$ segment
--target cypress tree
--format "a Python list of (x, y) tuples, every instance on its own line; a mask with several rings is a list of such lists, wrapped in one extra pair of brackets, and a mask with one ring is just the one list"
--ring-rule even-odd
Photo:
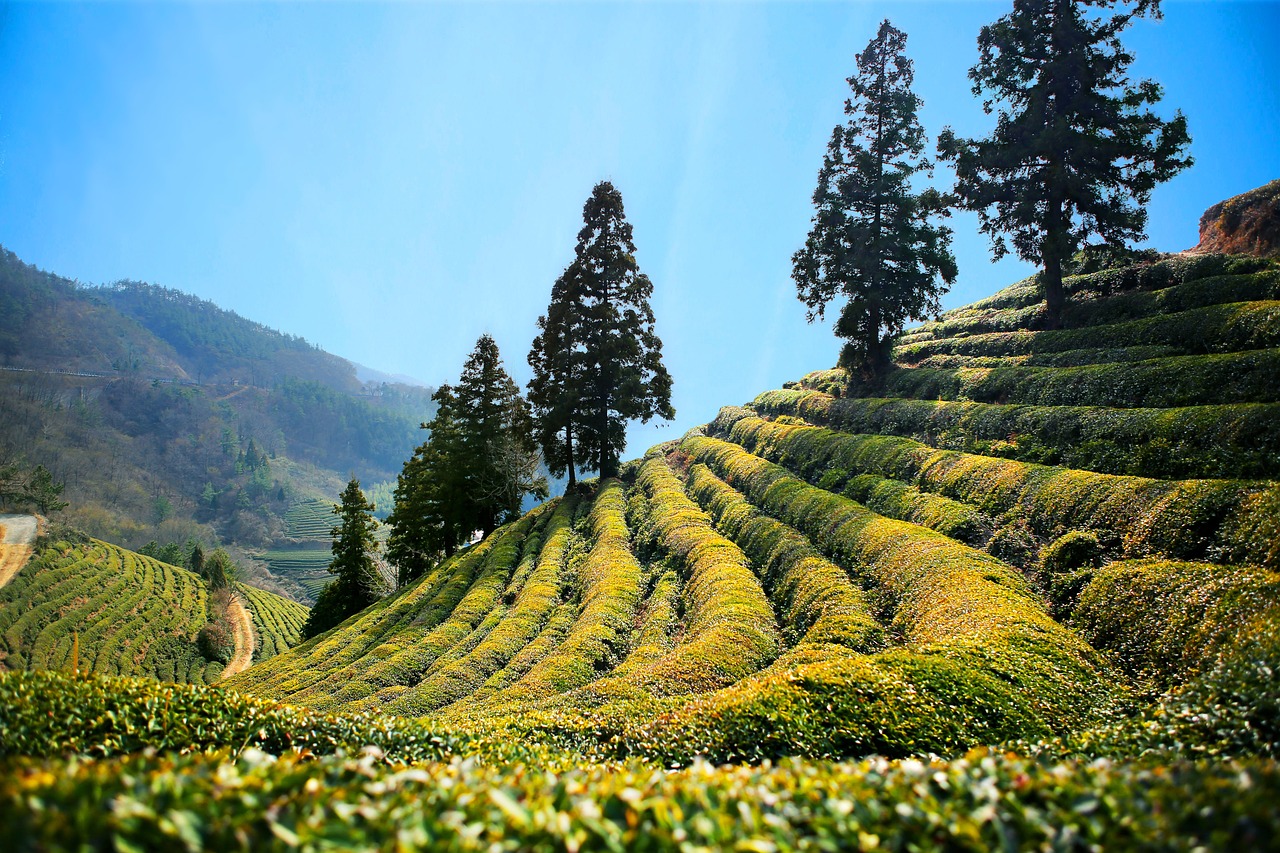
[(577, 467), (598, 471), (603, 478), (617, 475), (627, 422), (638, 419), (645, 422), (657, 415), (669, 420), (676, 415), (670, 401), (671, 379), (663, 363), (650, 302), (653, 284), (636, 264), (632, 225), (626, 221), (621, 194), (608, 182), (600, 182), (584, 206), (584, 226), (578, 234), (574, 260), (557, 282), (547, 314), (539, 320), (540, 333), (528, 358), (535, 375), (530, 387), (539, 426), (537, 431), (549, 469), (554, 473)]
[(986, 113), (997, 112), (997, 124), (989, 138), (962, 139), (946, 128), (939, 141), (940, 156), (956, 163), (957, 193), (965, 206), (977, 212), (997, 259), (1008, 253), (1007, 236), (1018, 258), (1041, 265), (1049, 327), (1058, 325), (1065, 300), (1061, 267), (1092, 234), (1115, 248), (1144, 237), (1151, 189), (1193, 163), (1184, 153), (1190, 141), (1185, 118), (1179, 112), (1167, 123), (1146, 107), (1159, 103), (1162, 88), (1151, 80), (1131, 81), (1126, 73), (1134, 58), (1120, 42), (1120, 34), (1138, 16), (1160, 17), (1159, 0), (1014, 0), (1012, 12), (980, 30), (980, 60), (969, 72), (975, 96), (982, 97)]
[(839, 363), (873, 382), (881, 376), (890, 362), (890, 341), (907, 322), (939, 311), (939, 297), (956, 277), (956, 263), (949, 249), (950, 229), (930, 222), (932, 217), (949, 215), (946, 199), (934, 189), (914, 193), (911, 180), (919, 173), (931, 174), (932, 165), (924, 155), (925, 135), (916, 115), (922, 101), (912, 93), (913, 63), (904, 54), (906, 35), (885, 20), (863, 53), (857, 55), (857, 73), (847, 80), (853, 94), (845, 103), (846, 124), (834, 127), (813, 197), (815, 216), (805, 246), (793, 256), (793, 275), (799, 299), (808, 307), (808, 321), (823, 318), (827, 304), (841, 297), (846, 301), (835, 324), (835, 334), (846, 340)]
[(365, 498), (357, 479), (352, 478), (342, 493), (340, 505), (333, 510), (340, 522), (330, 530), (334, 538), (329, 571), (338, 577), (322, 590), (303, 627), (303, 635), (309, 638), (333, 627), (378, 600), (382, 594), (383, 582), (374, 560), (377, 545), (373, 535), (377, 525), (372, 513), (375, 506)]

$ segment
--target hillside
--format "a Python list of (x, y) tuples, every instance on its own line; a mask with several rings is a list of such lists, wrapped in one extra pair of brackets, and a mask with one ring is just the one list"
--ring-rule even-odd
[(1074, 302), (1063, 329), (1037, 332), (1043, 314), (1034, 285), (1021, 283), (904, 335), (896, 350), (897, 367), (878, 397), (859, 397), (840, 371), (820, 371), (738, 409), (627, 466), (621, 479), (598, 482), (530, 513), (337, 629), (230, 680), (236, 690), (328, 711), (425, 716), (468, 729), (530, 728), (581, 749), (592, 743), (671, 759), (753, 760), (796, 753), (817, 756), (949, 754), (980, 744), (1073, 735), (1123, 709), (1147, 714), (1247, 665), (1241, 647), (1275, 660), (1274, 626), (1280, 618), (1280, 474), (1280, 269), (1270, 262), (1214, 256), (1145, 263), (1070, 279)]
[[(209, 684), (221, 678), (226, 660), (211, 659), (203, 654), (197, 638), (210, 619), (213, 604), (206, 582), (194, 573), (96, 540), (47, 542), (0, 591), (0, 669), (72, 671), (113, 675), (144, 676), (170, 682)], [(308, 610), (297, 603), (251, 586), (235, 585), (236, 612), (248, 611), (252, 635), (236, 642), (236, 652), (253, 661), (265, 661), (296, 643)]]
[(137, 548), (151, 540), (182, 542), (190, 537), (267, 550), (287, 536), (285, 514), (298, 502), (334, 499), (353, 471), (371, 488), (392, 480), (422, 437), (419, 425), (433, 415), (430, 389), (390, 383), (361, 383), (355, 365), (297, 338), (270, 329), (179, 291), (133, 282), (90, 288), (25, 264), (9, 251), (0, 250), (0, 460), (20, 460), (27, 466), (42, 464), (66, 485), (67, 520), (95, 536)]
[[(337, 628), (227, 679), (227, 690), (126, 679), (0, 672), (0, 819), (38, 848), (72, 846), (87, 838), (217, 849), (456, 847), (460, 849), (1276, 849), (1280, 707), (1273, 676), (1280, 663), (1280, 487), (1276, 472), (1280, 266), (1250, 259), (1170, 258), (1070, 279), (1074, 302), (1066, 327), (1042, 332), (1036, 288), (1027, 281), (903, 336), (894, 372), (876, 397), (865, 396), (841, 371), (817, 371), (625, 465), (620, 478), (593, 482), (537, 508)], [(85, 809), (70, 823), (48, 804), (139, 803), (132, 811)], [(290, 520), (301, 535), (318, 513), (300, 510)]]

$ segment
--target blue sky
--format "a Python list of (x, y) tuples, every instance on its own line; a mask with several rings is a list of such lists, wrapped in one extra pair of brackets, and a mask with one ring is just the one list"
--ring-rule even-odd
[[(527, 381), (526, 354), (555, 278), (570, 260), (583, 203), (596, 180), (611, 179), (623, 194), (642, 266), (655, 283), (654, 309), (675, 386), (676, 423), (632, 429), (630, 455), (709, 419), (718, 409), (834, 361), (838, 346), (827, 326), (808, 326), (789, 277), (790, 259), (809, 227), (810, 199), (825, 143), (840, 114), (854, 60), (885, 16), (908, 33), (925, 130), (979, 134), (990, 127), (965, 78), (980, 27), (1007, 11), (1008, 3), (668, 3), (641, 4), (8, 4), (0, 12), (0, 242), (31, 264), (90, 283), (134, 278), (188, 291), (369, 366), (437, 383), (454, 378), (479, 334), (493, 333), (514, 376)], [(1164, 113), (1181, 108), (1189, 119), (1196, 165), (1156, 191), (1151, 207), (1150, 245), (1173, 251), (1195, 244), (1197, 217), (1211, 203), (1280, 177), (1280, 3), (1172, 2), (1161, 22), (1141, 21), (1127, 34), (1137, 72), (1165, 85)], [(949, 308), (983, 296), (1030, 272), (1016, 260), (993, 265), (971, 214), (952, 219), (961, 279), (943, 303)]]

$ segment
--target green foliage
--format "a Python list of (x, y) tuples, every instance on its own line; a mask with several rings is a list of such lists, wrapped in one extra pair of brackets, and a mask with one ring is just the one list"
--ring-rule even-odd
[(775, 766), (714, 768), (706, 763), (669, 773), (644, 765), (551, 769), (534, 765), (518, 769), (471, 762), (433, 763), (406, 769), (367, 756), (273, 759), (261, 752), (148, 756), (102, 762), (20, 762), (0, 781), (0, 817), (13, 835), (45, 850), (113, 843), (118, 849), (393, 849), (406, 846), (467, 850), (591, 851), (696, 849), (781, 850), (799, 849), (980, 850), (1005, 849), (1267, 849), (1274, 839), (1280, 771), (1268, 762), (1230, 763), (1048, 763), (979, 751), (954, 761), (867, 761), (855, 764), (823, 764), (791, 760)]
[(815, 214), (805, 246), (793, 255), (793, 279), (811, 322), (824, 316), (827, 304), (838, 298), (846, 301), (835, 324), (835, 334), (847, 341), (839, 362), (871, 380), (880, 376), (889, 364), (889, 339), (901, 331), (906, 321), (923, 319), (939, 310), (939, 298), (958, 273), (950, 248), (950, 230), (929, 220), (949, 215), (947, 200), (933, 188), (918, 193), (912, 186), (916, 173), (931, 174), (931, 164), (922, 154), (926, 138), (916, 116), (922, 101), (912, 93), (913, 67), (905, 52), (906, 35), (885, 20), (863, 53), (857, 55), (857, 73), (848, 80), (853, 96), (844, 103), (848, 124), (834, 128), (813, 195)]
[(1048, 539), (1073, 529), (1092, 530), (1101, 537), (1119, 537), (1114, 545), (1133, 557), (1159, 552), (1179, 559), (1218, 555), (1237, 534), (1240, 504), (1259, 490), (1254, 484), (1223, 480), (1167, 481), (1092, 473), (941, 450), (908, 439), (873, 435), (848, 435), (817, 427), (786, 426), (748, 417), (737, 420), (731, 429), (734, 440), (770, 459), (793, 468), (804, 476), (833, 467), (889, 477), (975, 506), (994, 518), (1008, 513), (1021, 517), (1032, 530)]
[(1168, 123), (1148, 108), (1158, 103), (1163, 91), (1153, 80), (1131, 81), (1126, 74), (1134, 59), (1118, 38), (1134, 17), (1158, 13), (1158, 3), (1145, 0), (1015, 0), (1013, 11), (981, 30), (978, 40), (980, 60), (968, 73), (987, 113), (998, 112), (995, 130), (985, 139), (960, 139), (947, 127), (939, 141), (940, 154), (956, 164), (957, 194), (964, 205), (979, 214), (982, 230), (990, 236), (996, 259), (1007, 253), (1006, 236), (1021, 259), (1042, 265), (1047, 313), (1053, 325), (1059, 320), (1065, 300), (1061, 269), (1092, 234), (1115, 247), (1144, 237), (1146, 208), (1152, 189), (1191, 164), (1187, 124), (1180, 112)]
[[(89, 538), (79, 544), (53, 539), (39, 549), (32, 559), (0, 592), (0, 659), (9, 670), (63, 670), (72, 659), (73, 636), (78, 647), (81, 672), (145, 676), (168, 682), (211, 683), (222, 673), (222, 663), (230, 659), (230, 637), (201, 650), (199, 634), (216, 616), (219, 608), (209, 605), (213, 591), (201, 577), (187, 570)], [(258, 655), (268, 657), (296, 641), (296, 631), (270, 617), (271, 612), (284, 612), (295, 627), (306, 609), (271, 593), (239, 585), (236, 590), (249, 598), (261, 639)]]
[(37, 465), (29, 471), (16, 462), (7, 462), (0, 458), (0, 508), (8, 506), (19, 508), (30, 507), (43, 514), (61, 511), (68, 506), (68, 502), (59, 499), (66, 485), (54, 481), (53, 476), (43, 465)]
[(548, 313), (539, 319), (539, 332), (528, 359), (534, 373), (529, 392), (538, 418), (538, 434), (548, 468), (554, 474), (569, 473), (570, 485), (576, 481), (575, 468), (598, 471), (605, 478), (617, 476), (627, 422), (638, 419), (647, 423), (654, 415), (670, 420), (675, 414), (670, 401), (671, 379), (663, 363), (651, 307), (652, 283), (637, 267), (631, 224), (626, 221), (620, 192), (607, 181), (597, 184), (583, 208), (584, 226), (578, 234), (574, 260), (554, 285)]
[(378, 600), (384, 592), (384, 583), (374, 561), (377, 545), (373, 535), (378, 523), (372, 517), (373, 508), (360, 489), (358, 480), (353, 478), (341, 495), (341, 505), (332, 510), (341, 520), (333, 529), (332, 560), (328, 570), (338, 577), (322, 591), (303, 628), (303, 635), (309, 638), (328, 630)]
[(1213, 670), (1224, 656), (1239, 662), (1245, 661), (1243, 639), (1280, 621), (1280, 574), (1251, 567), (1141, 560), (1112, 563), (1094, 572), (1071, 614), (1071, 623), (1093, 646), (1110, 653), (1129, 675), (1151, 681), (1164, 689)]
[(1092, 406), (1042, 406), (930, 400), (858, 398), (837, 399), (819, 391), (794, 389), (770, 391), (758, 396), (753, 405), (762, 413), (776, 417), (800, 414), (806, 421), (851, 433), (904, 436), (941, 448), (1113, 474), (1169, 478), (1254, 478), (1280, 476), (1280, 404), (1244, 404), (1163, 409), (1114, 409)]

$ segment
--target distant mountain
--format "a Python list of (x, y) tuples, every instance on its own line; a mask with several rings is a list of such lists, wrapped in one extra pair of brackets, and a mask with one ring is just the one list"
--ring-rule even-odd
[(299, 338), (271, 329), (186, 293), (134, 281), (93, 288), (41, 270), (0, 248), (0, 459), (44, 465), (66, 484), (67, 520), (97, 537), (135, 548), (150, 540), (183, 541), (189, 536), (254, 549), (272, 548), (285, 536), (284, 514), (299, 501), (334, 499), (352, 472), (368, 487), (384, 490), (423, 437), (420, 424), (433, 416), (432, 388), (354, 365)]

